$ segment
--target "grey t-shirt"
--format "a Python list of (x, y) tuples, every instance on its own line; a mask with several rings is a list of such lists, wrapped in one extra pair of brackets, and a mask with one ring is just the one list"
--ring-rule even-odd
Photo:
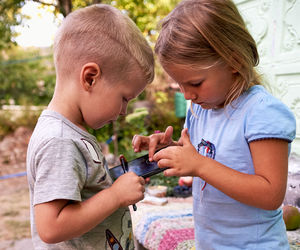
[(91, 249), (111, 249), (106, 238), (112, 238), (112, 242), (121, 245), (123, 249), (133, 249), (132, 228), (130, 212), (128, 208), (118, 210), (90, 231), (77, 238), (55, 244), (47, 244), (42, 241), (37, 233), (34, 218), (34, 213), (33, 209), (35, 205), (59, 199), (63, 199), (80, 202), (89, 198), (112, 185), (112, 180), (108, 173), (104, 157), (95, 137), (81, 129), (57, 112), (46, 110), (40, 116), (29, 143), (27, 155), (27, 173), (30, 192), (31, 214), (31, 229), (33, 242), (35, 249), (65, 249), (82, 249), (86, 250)]

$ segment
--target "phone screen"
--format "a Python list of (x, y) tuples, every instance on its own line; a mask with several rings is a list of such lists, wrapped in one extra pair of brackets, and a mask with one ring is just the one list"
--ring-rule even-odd
[[(148, 154), (143, 156), (142, 156), (133, 160), (128, 162), (128, 169), (129, 173), (130, 171), (134, 172), (138, 175), (144, 177), (142, 178), (146, 178), (161, 172), (168, 168), (158, 168), (157, 164), (158, 163), (154, 161), (150, 162)], [(124, 173), (123, 169), (121, 165), (117, 165), (109, 170), (111, 176), (113, 180), (115, 180)]]

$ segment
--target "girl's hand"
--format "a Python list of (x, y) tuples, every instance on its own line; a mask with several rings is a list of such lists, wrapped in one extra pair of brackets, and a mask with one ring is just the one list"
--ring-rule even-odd
[(138, 176), (134, 173), (133, 172), (129, 172), (122, 175), (115, 181), (111, 187), (111, 188), (116, 196), (116, 198), (120, 203), (120, 207), (125, 207), (136, 203), (144, 198), (145, 186), (145, 182), (144, 178)]
[(135, 135), (133, 138), (132, 142), (133, 148), (135, 152), (139, 152), (142, 150), (149, 150), (149, 160), (151, 161), (153, 160), (153, 156), (156, 150), (163, 147), (171, 145), (175, 143), (172, 139), (173, 131), (173, 127), (169, 125), (165, 131), (166, 132), (151, 134), (153, 135), (147, 136)]
[(165, 170), (164, 173), (165, 176), (196, 176), (198, 175), (197, 171), (203, 159), (200, 154), (199, 154), (191, 143), (188, 133), (187, 129), (182, 129), (180, 141), (183, 144), (180, 146), (172, 146), (161, 150), (154, 155), (153, 160), (157, 161), (160, 168), (168, 167), (169, 169)]

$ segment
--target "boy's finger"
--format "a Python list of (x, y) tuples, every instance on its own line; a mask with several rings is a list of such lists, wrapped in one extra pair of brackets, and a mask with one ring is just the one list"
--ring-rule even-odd
[(146, 182), (144, 178), (142, 177), (140, 177), (140, 183), (143, 185), (145, 185)]

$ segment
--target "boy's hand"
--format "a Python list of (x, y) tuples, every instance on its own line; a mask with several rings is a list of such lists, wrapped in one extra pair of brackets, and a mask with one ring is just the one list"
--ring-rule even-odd
[(113, 184), (111, 188), (116, 196), (116, 197), (120, 203), (120, 207), (125, 207), (136, 203), (144, 198), (145, 186), (145, 182), (144, 178), (138, 176), (134, 173), (133, 172), (129, 172), (120, 176)]
[(199, 164), (201, 164), (201, 156), (196, 150), (192, 144), (189, 137), (187, 129), (183, 129), (181, 133), (181, 137), (179, 141), (180, 142), (179, 146), (174, 146), (168, 147), (159, 151), (153, 156), (153, 160), (157, 161), (160, 168), (168, 167), (168, 169), (164, 171), (164, 176), (197, 176), (197, 171), (199, 168)]
[(168, 146), (174, 143), (172, 139), (173, 131), (173, 127), (169, 125), (165, 131), (165, 132), (160, 133), (156, 133), (149, 136), (145, 136), (135, 135), (133, 138), (132, 142), (133, 148), (135, 152), (139, 152), (142, 150), (149, 150), (149, 160), (151, 161), (153, 160), (153, 156), (156, 150), (157, 149), (162, 148), (166, 146)]

